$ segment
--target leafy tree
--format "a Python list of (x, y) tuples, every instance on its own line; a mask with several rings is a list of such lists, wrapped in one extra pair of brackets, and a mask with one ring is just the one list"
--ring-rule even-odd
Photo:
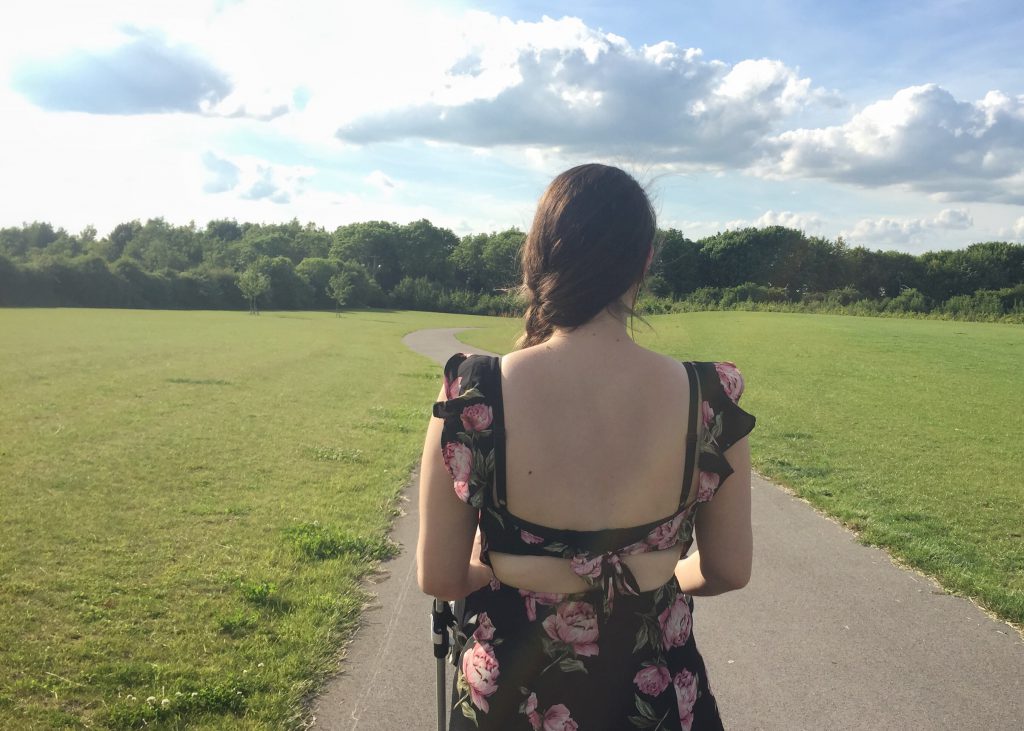
[(396, 240), (396, 251), (398, 255), (400, 273), (404, 276), (425, 276), (439, 282), (445, 282), (452, 279), (448, 262), (449, 256), (459, 243), (458, 238), (450, 230), (436, 227), (429, 220), (423, 219), (408, 224), (402, 227)]
[(401, 279), (403, 269), (400, 258), (403, 247), (401, 227), (396, 224), (382, 221), (350, 224), (339, 228), (334, 232), (330, 254), (330, 258), (343, 261), (355, 261), (364, 266), (374, 280), (385, 290), (390, 290)]
[(169, 270), (180, 272), (198, 265), (202, 260), (202, 251), (198, 235), (193, 226), (173, 226), (160, 217), (147, 221), (132, 237), (125, 246), (124, 255), (137, 259), (149, 271)]
[(125, 285), (121, 288), (124, 293), (125, 306), (137, 308), (167, 308), (173, 305), (170, 282), (167, 277), (145, 271), (136, 260), (126, 257), (117, 260), (111, 267), (115, 275)]
[[(656, 294), (670, 294), (677, 297), (695, 290), (704, 284), (704, 262), (699, 244), (686, 238), (681, 231), (673, 228), (660, 232), (656, 258), (652, 261), (649, 279), (648, 288)], [(658, 280), (664, 283), (661, 287)], [(659, 292), (655, 288), (664, 290)]]
[(330, 259), (315, 257), (310, 257), (302, 260), (295, 268), (296, 274), (307, 284), (311, 291), (313, 305), (317, 307), (330, 305), (334, 300), (329, 294), (328, 289), (331, 278), (339, 272), (339, 263)]
[(337, 305), (336, 314), (340, 314), (340, 309), (348, 303), (353, 291), (353, 286), (347, 273), (340, 272), (333, 275), (328, 282), (327, 291), (328, 294)]
[(253, 314), (258, 315), (257, 298), (265, 294), (270, 291), (271, 285), (270, 277), (259, 269), (256, 265), (251, 265), (238, 279), (238, 288), (249, 301), (250, 305), (249, 314)]
[(0, 306), (12, 306), (24, 303), (27, 294), (24, 290), (24, 277), (20, 268), (8, 257), (0, 253)]
[(243, 235), (242, 227), (233, 219), (219, 219), (209, 221), (206, 226), (205, 233), (208, 239), (213, 239), (227, 243), (240, 239)]
[(465, 236), (455, 245), (448, 257), (451, 267), (450, 281), (459, 286), (478, 292), (507, 289), (515, 285), (520, 274), (519, 260), (526, 235), (515, 227), (498, 233), (482, 234)]
[[(211, 221), (203, 228), (172, 224), (161, 218), (121, 223), (102, 239), (91, 226), (76, 235), (40, 221), (0, 229), (0, 301), (13, 306), (239, 307), (246, 298), (254, 311), (256, 299), (241, 292), (239, 274), (253, 268), (268, 278), (270, 290), (261, 292), (264, 306), (283, 309), (326, 308), (334, 301), (328, 291), (333, 277), (344, 274), (346, 307), (399, 305), (433, 310), (482, 313), (521, 313), (522, 305), (510, 291), (519, 278), (519, 257), (525, 235), (517, 229), (458, 237), (424, 219), (407, 224), (373, 221), (343, 226), (331, 234), (312, 223), (257, 224), (226, 219)], [(989, 318), (1024, 314), (1024, 245), (1004, 242), (980, 242), (958, 250), (934, 251), (919, 255), (846, 246), (842, 238), (832, 241), (782, 227), (727, 231), (693, 242), (673, 228), (662, 232), (643, 301), (648, 312), (672, 310), (674, 298), (682, 309), (783, 302), (819, 309), (842, 309), (863, 314), (939, 311), (956, 317)]]
[(442, 295), (442, 289), (438, 284), (425, 277), (405, 277), (399, 282), (391, 293), (394, 301), (399, 307), (410, 309), (430, 311), (445, 311), (441, 305)]
[(24, 224), (20, 227), (15, 227), (0, 229), (0, 252), (13, 258), (23, 260), (34, 254), (43, 252), (54, 242), (62, 236), (68, 236), (64, 229), (54, 229), (52, 225), (46, 222), (35, 221), (30, 224)]
[(313, 298), (313, 291), (309, 284), (296, 273), (295, 268), (290, 259), (284, 256), (278, 256), (270, 259), (262, 257), (254, 263), (270, 278), (270, 289), (271, 293), (268, 306), (276, 309), (295, 310), (309, 307)]
[(115, 262), (122, 257), (129, 243), (142, 228), (142, 224), (137, 220), (119, 224), (114, 228), (106, 239), (101, 239), (93, 248), (95, 252), (110, 262)]
[(388, 304), (387, 296), (379, 285), (370, 275), (366, 268), (357, 262), (346, 261), (340, 263), (340, 272), (345, 274), (352, 288), (348, 301), (349, 307), (384, 306)]
[(293, 250), (300, 261), (309, 258), (326, 258), (329, 254), (333, 240), (331, 234), (324, 229), (312, 223), (309, 223), (294, 233), (294, 239)]

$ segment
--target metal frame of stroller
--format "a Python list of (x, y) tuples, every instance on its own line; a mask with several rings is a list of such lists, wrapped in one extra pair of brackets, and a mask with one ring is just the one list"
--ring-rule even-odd
[(453, 641), (453, 631), (462, 620), (464, 612), (464, 600), (449, 602), (434, 597), (431, 608), (430, 617), (433, 652), (436, 664), (437, 731), (447, 731), (446, 669), (444, 664), (450, 660), (454, 665), (457, 661), (456, 653), (458, 649)]

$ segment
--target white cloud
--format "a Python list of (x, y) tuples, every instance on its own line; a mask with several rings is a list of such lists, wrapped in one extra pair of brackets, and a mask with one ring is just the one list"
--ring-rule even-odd
[(1000, 238), (1024, 242), (1024, 216), (1020, 216), (1011, 226), (1005, 227), (1000, 229), (998, 235)]
[(315, 172), (313, 167), (275, 164), (253, 156), (241, 156), (233, 158), (220, 157), (209, 151), (202, 155), (202, 163), (212, 176), (203, 187), (205, 193), (232, 193), (243, 200), (258, 201), (264, 200), (277, 204), (287, 204), (304, 193), (308, 182)]
[[(961, 209), (944, 209), (934, 218), (896, 218), (884, 217), (873, 219), (861, 219), (850, 229), (842, 231), (841, 235), (852, 245), (873, 246), (912, 246), (929, 245), (931, 237), (938, 233), (951, 230), (964, 230), (974, 226), (973, 218), (968, 211)], [(933, 245), (928, 248), (939, 248)]]
[(167, 43), (162, 33), (131, 30), (125, 33), (124, 41), (111, 49), (91, 50), (76, 49), (51, 59), (26, 59), (15, 64), (12, 81), (15, 88), (40, 107), (55, 111), (75, 111), (99, 114), (133, 114), (204, 111), (213, 107), (230, 92), (229, 79), (192, 49)]
[(961, 230), (970, 228), (974, 226), (973, 218), (965, 209), (943, 209), (940, 213), (934, 220), (934, 228), (939, 228)]
[(780, 211), (768, 210), (755, 220), (739, 219), (729, 221), (724, 224), (724, 230), (752, 227), (761, 228), (779, 226), (800, 230), (810, 234), (815, 234), (822, 230), (824, 223), (817, 214), (799, 213), (788, 211)]
[(365, 182), (382, 193), (389, 194), (395, 191), (398, 186), (396, 182), (381, 170), (375, 170), (363, 178)]
[(207, 193), (222, 193), (233, 189), (238, 185), (240, 178), (240, 168), (229, 160), (220, 157), (211, 151), (206, 151), (201, 158), (207, 173), (207, 178), (202, 190)]
[[(497, 228), (530, 220), (536, 179), (590, 158), (655, 173), (699, 170), (718, 198), (692, 215), (717, 220), (686, 223), (709, 233), (728, 225), (784, 225), (833, 236), (841, 226), (866, 240), (915, 243), (935, 234), (1024, 238), (1024, 158), (1024, 98), (994, 91), (970, 103), (935, 85), (909, 87), (843, 118), (845, 123), (814, 129), (794, 129), (796, 116), (836, 102), (801, 71), (773, 58), (719, 61), (669, 41), (640, 46), (571, 17), (519, 23), (484, 12), (457, 12), (411, 0), (380, 0), (374, 3), (280, 2), (276, 0), (100, 0), (88, 3), (39, 0), (5, 6), (0, 27), (0, 79), (28, 69), (62, 93), (61, 101), (0, 85), (6, 132), (18, 145), (0, 145), (0, 191), (10, 223), (38, 217), (78, 225), (160, 215), (182, 221), (227, 215), (261, 221), (316, 214), (325, 225), (368, 217), (428, 216), (462, 231), (475, 224)], [(803, 199), (749, 192), (772, 185), (757, 179), (731, 189), (711, 176), (730, 169), (767, 177), (811, 178), (840, 184)], [(481, 210), (469, 212), (463, 189), (494, 178), (524, 200), (472, 198)], [(80, 89), (55, 72), (62, 59), (118, 60), (119, 80), (94, 63), (74, 69)], [(865, 204), (844, 185), (884, 188), (907, 203)], [(455, 145), (477, 157), (465, 175), (443, 170)], [(128, 95), (145, 68), (175, 82)], [(977, 222), (956, 204), (929, 219), (934, 200), (990, 202), (971, 204)], [(397, 156), (372, 144), (407, 137), (417, 138)], [(783, 210), (796, 204), (830, 211), (826, 223), (815, 213)], [(429, 179), (431, 164), (447, 185), (419, 185), (410, 181)], [(163, 109), (200, 111), (202, 115), (156, 113)], [(848, 197), (834, 206), (824, 199), (833, 192)], [(756, 219), (718, 223), (747, 212)], [(46, 107), (104, 113), (51, 112)], [(665, 213), (686, 217), (682, 205)], [(125, 58), (144, 60), (129, 69)]]
[(1015, 204), (1024, 204), (1024, 95), (1013, 98), (994, 90), (975, 103), (960, 101), (935, 84), (903, 88), (890, 99), (871, 104), (843, 125), (817, 129), (798, 129), (777, 134), (760, 168), (763, 173), (795, 177), (809, 177), (868, 186), (901, 185), (952, 200), (983, 200)]
[(759, 142), (790, 114), (819, 97), (808, 80), (780, 62), (767, 59), (742, 61), (734, 66), (704, 59), (699, 49), (683, 49), (668, 41), (635, 49), (620, 37), (592, 29), (573, 17), (528, 24), (476, 13), (466, 23), (475, 30), (466, 51), (447, 69), (427, 101), (365, 114), (340, 125), (338, 138), (358, 144), (414, 138), (482, 147), (505, 146), (544, 148), (566, 155), (624, 155), (646, 164), (675, 162), (717, 166), (744, 165), (756, 158)]

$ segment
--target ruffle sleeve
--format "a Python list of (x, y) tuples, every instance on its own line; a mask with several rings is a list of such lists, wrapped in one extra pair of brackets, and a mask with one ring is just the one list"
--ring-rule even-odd
[(701, 386), (702, 399), (700, 416), (702, 420), (700, 451), (698, 460), (699, 476), (698, 501), (705, 502), (711, 499), (722, 484), (734, 471), (724, 454), (732, 446), (750, 433), (755, 426), (756, 418), (739, 406), (738, 402), (743, 393), (745, 385), (742, 374), (733, 362), (723, 362), (696, 363)]
[(484, 361), (479, 357), (457, 352), (449, 358), (444, 367), (444, 388), (447, 399), (433, 404), (433, 415), (444, 420), (441, 438), (442, 459), (453, 479), (455, 494), (472, 507), (480, 509), (494, 470), (493, 409), (481, 387)]

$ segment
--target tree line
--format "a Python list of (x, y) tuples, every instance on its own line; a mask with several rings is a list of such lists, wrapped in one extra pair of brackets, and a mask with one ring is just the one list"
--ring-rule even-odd
[[(519, 279), (518, 255), (526, 234), (516, 228), (461, 237), (424, 219), (406, 224), (376, 221), (349, 224), (330, 231), (310, 223), (256, 224), (224, 219), (179, 226), (160, 218), (120, 223), (104, 238), (92, 226), (75, 234), (41, 221), (0, 229), (0, 305), (208, 309), (240, 309), (257, 305), (269, 309), (313, 309), (390, 307), (484, 314), (522, 314), (514, 289)], [(674, 229), (660, 231), (658, 251), (646, 284), (641, 312), (658, 312), (735, 307), (880, 314), (931, 313), (942, 316), (1024, 321), (1024, 245), (1005, 242), (975, 243), (963, 249), (932, 251), (917, 255), (847, 245), (841, 237), (833, 241), (780, 226), (733, 230), (694, 240)]]

